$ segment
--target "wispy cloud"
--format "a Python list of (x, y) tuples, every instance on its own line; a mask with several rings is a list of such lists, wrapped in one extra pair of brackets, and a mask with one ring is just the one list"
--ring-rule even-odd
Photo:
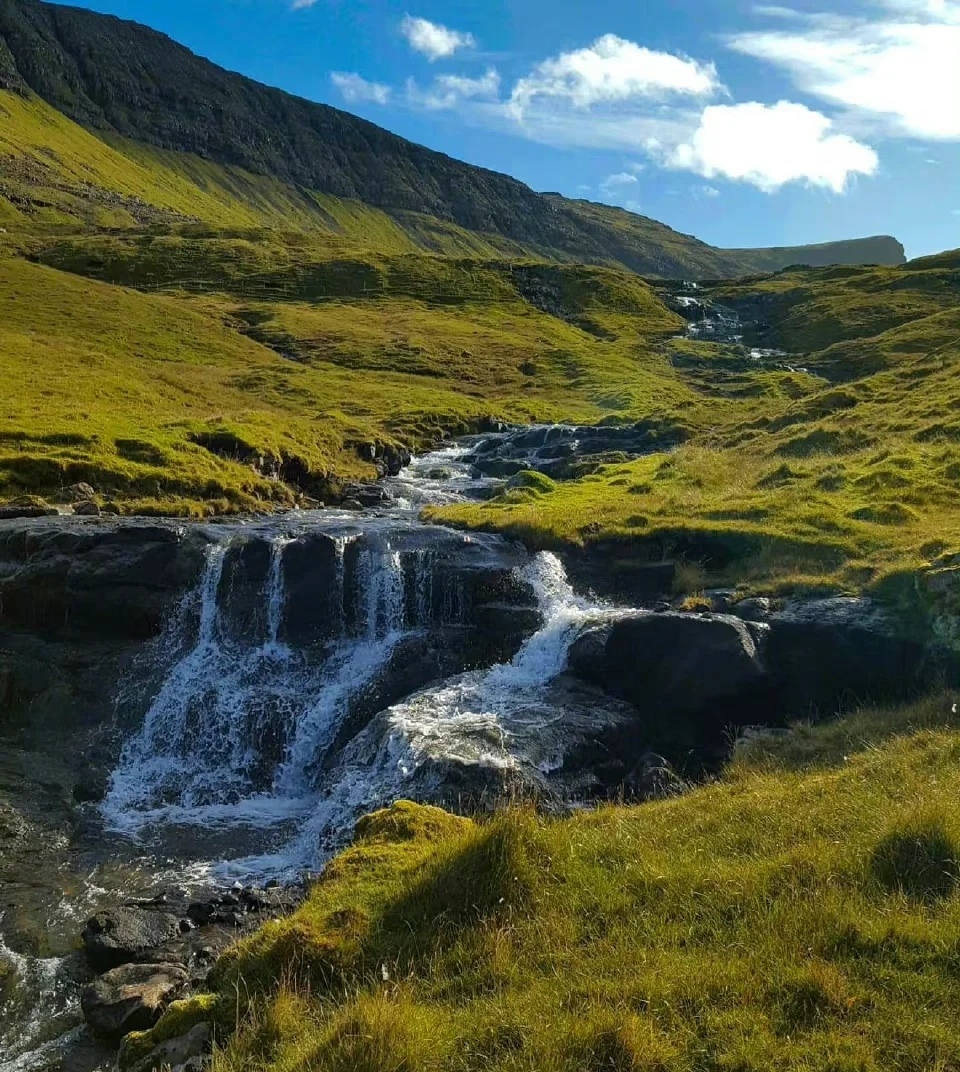
[(467, 101), (494, 101), (499, 98), (501, 82), (500, 74), (493, 68), (489, 68), (482, 77), (475, 78), (453, 75), (444, 75), (437, 77), (429, 87), (423, 88), (413, 79), (408, 80), (406, 86), (407, 100), (412, 104), (431, 110), (452, 109)]
[(474, 47), (476, 43), (472, 34), (455, 30), (422, 18), (407, 15), (401, 23), (401, 32), (413, 50), (425, 56), (432, 62), (452, 56), (461, 49)]
[(345, 101), (349, 103), (369, 102), (384, 105), (388, 104), (392, 96), (392, 88), (384, 84), (366, 80), (357, 73), (345, 72), (333, 72), (330, 77), (332, 83), (338, 90)]
[(628, 191), (639, 183), (638, 175), (627, 171), (608, 175), (600, 185), (599, 189), (602, 194), (608, 197), (618, 196), (623, 197)]
[(862, 15), (808, 14), (792, 11), (789, 27), (737, 34), (727, 40), (731, 49), (784, 69), (802, 91), (847, 110), (853, 120), (893, 136), (913, 136), (925, 139), (960, 140), (960, 0), (867, 0)]

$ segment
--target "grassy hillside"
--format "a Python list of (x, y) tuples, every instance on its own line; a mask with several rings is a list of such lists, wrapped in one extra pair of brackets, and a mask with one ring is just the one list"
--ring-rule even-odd
[(716, 249), (691, 236), (679, 233), (663, 224), (620, 208), (580, 200), (571, 201), (556, 195), (546, 195), (560, 208), (575, 215), (583, 229), (603, 245), (615, 259), (630, 266), (644, 265), (635, 269), (646, 274), (670, 277), (719, 279), (763, 272), (777, 272), (792, 265), (872, 264), (899, 265), (905, 262), (904, 248), (893, 238), (881, 237), (835, 242), (821, 245), (762, 249)]
[[(788, 586), (809, 585), (851, 589), (883, 584), (888, 575), (926, 565), (960, 543), (956, 482), (960, 471), (960, 430), (953, 415), (960, 404), (960, 273), (946, 257), (900, 269), (846, 269), (806, 270), (716, 289), (714, 296), (760, 318), (758, 341), (797, 351), (790, 359), (740, 359), (707, 343), (673, 341), (666, 348), (675, 371), (709, 408), (711, 423), (671, 456), (656, 455), (607, 469), (577, 482), (509, 492), (489, 503), (437, 512), (438, 516), (470, 526), (503, 529), (541, 545), (616, 541), (642, 559), (680, 554), (703, 566), (709, 581)], [(794, 390), (798, 397), (787, 402), (759, 393), (760, 369), (785, 362), (803, 372), (778, 374), (781, 391)]]
[[(163, 167), (206, 187), (211, 180), (213, 201), (240, 201), (276, 226), (278, 202), (287, 226), (313, 225), (317, 195), (362, 203), (388, 214), (420, 245), (443, 252), (454, 241), (460, 253), (477, 253), (477, 243), (505, 252), (519, 249), (547, 258), (599, 264), (619, 264), (637, 272), (667, 276), (727, 276), (782, 267), (810, 255), (810, 250), (718, 251), (645, 218), (616, 210), (536, 193), (510, 177), (465, 164), (409, 142), (345, 112), (295, 97), (219, 68), (147, 27), (78, 9), (28, 0), (0, 0), (0, 90), (42, 99), (58, 111), (113, 144), (141, 146), (131, 154), (151, 168), (161, 152)], [(814, 262), (875, 260), (900, 264), (904, 250), (894, 239), (838, 245), (814, 251)], [(199, 201), (190, 213), (212, 223), (211, 206)], [(223, 203), (215, 220), (223, 223)], [(475, 235), (464, 244), (463, 232)]]
[[(707, 1070), (946, 1070), (960, 1063), (956, 934), (960, 919), (956, 863), (960, 849), (960, 743), (949, 697), (939, 697), (904, 712), (864, 712), (843, 723), (800, 730), (794, 741), (752, 744), (718, 783), (665, 802), (584, 812), (557, 821), (513, 811), (479, 824), (404, 802), (361, 821), (354, 846), (329, 865), (303, 910), (240, 944), (215, 970), (213, 995), (173, 1008), (152, 1037), (182, 1029), (193, 1017), (220, 1017), (222, 1047), (214, 1059), (215, 1072), (449, 1072), (612, 1072)], [(149, 1040), (135, 1038), (126, 1048), (130, 1058)]]
[[(6, 386), (0, 418), (0, 494), (51, 494), (78, 480), (91, 483), (104, 499), (124, 499), (123, 508), (179, 510), (227, 510), (289, 502), (297, 488), (322, 497), (337, 478), (374, 475), (365, 444), (399, 442), (421, 449), (449, 431), (466, 431), (488, 417), (514, 420), (599, 419), (612, 413), (651, 414), (692, 399), (657, 349), (657, 341), (676, 330), (677, 320), (642, 281), (597, 269), (550, 268), (570, 304), (566, 320), (537, 309), (511, 288), (510, 266), (467, 269), (444, 259), (415, 258), (395, 292), (318, 297), (310, 266), (287, 267), (287, 298), (279, 302), (245, 288), (241, 255), (215, 258), (225, 278), (199, 293), (144, 293), (13, 258), (0, 259), (0, 373)], [(182, 239), (155, 239), (146, 248), (161, 247), (153, 265), (184, 252)], [(390, 278), (399, 271), (388, 259), (349, 267)], [(262, 248), (238, 243), (239, 252), (249, 251), (258, 269)], [(456, 291), (464, 275), (474, 283), (469, 293)]]

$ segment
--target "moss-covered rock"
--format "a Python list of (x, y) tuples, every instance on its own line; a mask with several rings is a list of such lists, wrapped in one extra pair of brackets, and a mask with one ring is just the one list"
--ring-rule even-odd
[(130, 1033), (124, 1038), (118, 1057), (118, 1072), (148, 1072), (145, 1062), (161, 1044), (186, 1036), (200, 1024), (216, 1025), (224, 1020), (224, 1006), (220, 995), (207, 993), (176, 1001), (169, 1006), (155, 1026), (150, 1030)]

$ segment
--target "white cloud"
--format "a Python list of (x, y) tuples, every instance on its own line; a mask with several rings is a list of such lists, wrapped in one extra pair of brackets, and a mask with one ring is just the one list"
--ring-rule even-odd
[(370, 102), (382, 105), (389, 103), (392, 93), (391, 87), (383, 84), (369, 81), (358, 74), (345, 72), (333, 72), (330, 77), (333, 84), (340, 92), (344, 100), (349, 103)]
[(528, 75), (517, 82), (510, 97), (510, 111), (518, 119), (525, 115), (534, 101), (547, 99), (566, 102), (579, 109), (587, 109), (597, 104), (623, 102), (640, 99), (661, 99), (674, 95), (700, 97), (712, 96), (720, 87), (715, 67), (688, 58), (651, 50), (612, 34), (607, 34), (596, 40), (591, 46), (559, 55), (541, 62)]
[(725, 106), (712, 106), (705, 109), (698, 128), (690, 140), (658, 153), (666, 167), (694, 172), (708, 179), (718, 177), (751, 183), (765, 192), (772, 193), (789, 183), (796, 182), (842, 192), (853, 175), (873, 175), (879, 166), (875, 150), (845, 134), (835, 133), (830, 119), (797, 103), (782, 101), (772, 106), (754, 102)]
[(699, 194), (710, 199), (715, 199), (721, 197), (721, 191), (713, 186), (704, 185), (699, 188)]
[(805, 15), (795, 12), (788, 28), (738, 34), (727, 41), (734, 50), (786, 69), (801, 90), (846, 109), (889, 135), (960, 141), (960, 0), (867, 0), (865, 13), (853, 16), (830, 14)]
[(465, 100), (478, 101), (493, 101), (499, 98), (501, 81), (499, 73), (493, 68), (489, 68), (484, 75), (478, 78), (472, 78), (453, 75), (445, 75), (437, 77), (429, 88), (423, 89), (412, 79), (408, 80), (406, 90), (408, 101), (415, 105), (435, 110), (455, 108)]
[(475, 40), (473, 35), (451, 29), (424, 19), (407, 15), (401, 23), (401, 32), (413, 49), (427, 57), (431, 62), (452, 56), (460, 49), (475, 46)]

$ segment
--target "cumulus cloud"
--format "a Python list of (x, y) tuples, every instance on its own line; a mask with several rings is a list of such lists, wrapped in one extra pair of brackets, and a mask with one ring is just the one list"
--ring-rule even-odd
[(370, 102), (382, 105), (389, 103), (392, 93), (391, 87), (383, 84), (366, 80), (360, 74), (345, 72), (333, 72), (330, 77), (332, 83), (339, 91), (344, 100), (350, 103)]
[(832, 121), (824, 115), (797, 103), (782, 101), (774, 105), (753, 102), (734, 105), (710, 106), (703, 113), (698, 127), (691, 140), (658, 152), (665, 166), (693, 172), (708, 179), (719, 177), (750, 183), (771, 194), (792, 181), (843, 193), (853, 175), (874, 175), (879, 163), (876, 151), (848, 135), (834, 132)]
[(453, 75), (445, 75), (437, 77), (429, 88), (423, 89), (412, 79), (408, 80), (406, 89), (408, 102), (432, 110), (450, 109), (456, 107), (465, 101), (494, 101), (499, 98), (501, 81), (499, 73), (493, 68), (489, 68), (482, 77), (475, 78)]
[(432, 62), (452, 56), (461, 49), (475, 46), (475, 40), (472, 34), (461, 32), (427, 20), (407, 15), (401, 23), (401, 32), (413, 49), (425, 56)]
[(707, 97), (720, 88), (715, 66), (684, 57), (648, 49), (612, 34), (601, 37), (588, 47), (560, 54), (542, 62), (516, 83), (508, 104), (515, 118), (523, 117), (533, 102), (547, 99), (568, 103), (579, 109), (587, 109), (597, 104), (623, 102), (639, 99), (660, 99), (671, 96)]
[(842, 108), (888, 134), (926, 139), (960, 140), (960, 0), (869, 0), (865, 14), (854, 15), (790, 13), (789, 23), (777, 29), (733, 35), (727, 43), (736, 51), (787, 70), (800, 89)]

